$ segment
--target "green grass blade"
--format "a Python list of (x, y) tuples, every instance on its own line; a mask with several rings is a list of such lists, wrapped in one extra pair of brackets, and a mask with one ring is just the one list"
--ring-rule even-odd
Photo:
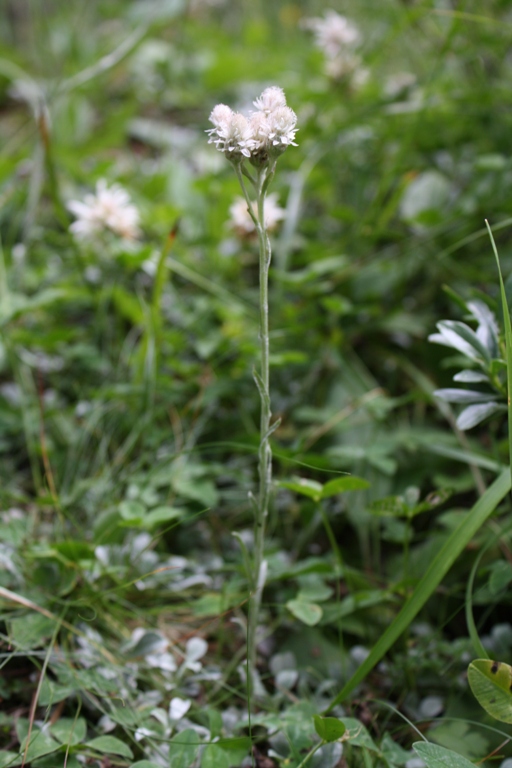
[(476, 559), (471, 571), (466, 590), (466, 603), (465, 607), (466, 621), (469, 635), (473, 645), (474, 654), (481, 658), (488, 659), (489, 657), (480, 639), (476, 625), (474, 620), (472, 602), (473, 588), (475, 576), (483, 555), (488, 549), (488, 544), (480, 553)]
[(461, 523), (450, 535), (414, 591), (392, 623), (377, 642), (369, 655), (325, 711), (327, 713), (346, 698), (353, 690), (379, 662), (392, 645), (407, 628), (427, 601), (458, 557), (479, 529), (493, 512), (511, 488), (511, 477), (508, 467), (499, 476), (476, 503)]
[(498, 254), (491, 228), (487, 220), (485, 221), (496, 260), (499, 277), (505, 335), (507, 372), (508, 415), (508, 433), (510, 470), (512, 474), (512, 437), (510, 425), (512, 424), (512, 328), (506, 293)]

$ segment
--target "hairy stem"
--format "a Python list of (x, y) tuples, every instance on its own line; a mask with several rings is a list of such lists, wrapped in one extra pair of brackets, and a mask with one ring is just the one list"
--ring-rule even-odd
[(250, 675), (254, 673), (256, 666), (256, 635), (263, 588), (265, 583), (266, 565), (264, 558), (264, 542), (272, 479), (272, 454), (270, 444), (270, 421), (271, 417), (269, 379), (269, 324), (268, 277), (271, 258), (270, 242), (266, 230), (264, 216), (264, 206), (268, 177), (265, 167), (258, 172), (257, 187), (257, 213), (256, 222), (259, 240), (259, 288), (260, 322), (259, 336), (260, 340), (260, 371), (255, 376), (260, 396), (260, 440), (258, 456), (259, 492), (255, 509), (255, 523), (253, 569), (252, 578), (253, 586), (249, 604), (248, 641), (248, 658)]

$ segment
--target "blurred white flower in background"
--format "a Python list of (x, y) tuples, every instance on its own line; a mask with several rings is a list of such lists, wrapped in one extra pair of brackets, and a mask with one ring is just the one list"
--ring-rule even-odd
[(350, 21), (345, 17), (332, 10), (325, 10), (324, 18), (318, 17), (307, 19), (303, 24), (304, 28), (309, 29), (315, 33), (315, 43), (319, 49), (323, 51), (328, 60), (336, 57), (347, 47), (353, 46), (359, 43), (361, 38), (358, 28)]
[[(245, 237), (251, 235), (255, 232), (255, 225), (249, 213), (245, 199), (241, 197), (237, 197), (229, 209), (230, 215), (229, 226), (241, 237)], [(272, 193), (266, 197), (264, 205), (264, 214), (265, 224), (267, 231), (272, 231), (276, 229), (280, 221), (285, 218), (285, 210), (278, 204), (278, 194)], [(255, 215), (257, 215), (257, 205), (255, 201), (252, 205)]]
[(301, 26), (305, 29), (312, 31), (315, 36), (315, 44), (323, 53), (326, 59), (325, 66), (326, 75), (334, 79), (339, 79), (350, 76), (354, 85), (362, 85), (368, 77), (367, 71), (361, 67), (361, 58), (354, 53), (354, 49), (361, 43), (361, 35), (356, 25), (345, 17), (332, 10), (326, 10), (323, 18), (319, 17), (309, 18), (302, 21)]
[(75, 216), (77, 220), (70, 225), (70, 230), (77, 239), (84, 240), (92, 238), (103, 231), (108, 230), (125, 239), (136, 239), (140, 234), (139, 224), (140, 218), (138, 210), (132, 203), (128, 193), (120, 184), (113, 184), (109, 187), (105, 179), (101, 179), (97, 181), (95, 194), (87, 194), (83, 201), (73, 200), (66, 205)]

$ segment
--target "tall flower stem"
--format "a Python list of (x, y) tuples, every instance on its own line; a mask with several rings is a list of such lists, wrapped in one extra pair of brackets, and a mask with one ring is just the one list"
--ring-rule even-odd
[[(247, 680), (249, 693), (256, 691), (256, 637), (263, 590), (266, 578), (267, 563), (264, 558), (265, 530), (269, 512), (272, 478), (272, 455), (269, 437), (279, 424), (271, 424), (271, 410), (269, 380), (269, 314), (268, 281), (271, 251), (265, 220), (265, 199), (268, 188), (274, 176), (277, 160), (289, 146), (297, 146), (295, 140), (297, 117), (293, 110), (287, 106), (284, 91), (276, 86), (270, 86), (253, 102), (256, 109), (248, 118), (224, 104), (216, 104), (209, 118), (214, 127), (208, 130), (208, 142), (216, 146), (232, 164), (242, 189), (248, 209), (259, 238), (260, 368), (254, 371), (254, 377), (260, 396), (260, 437), (258, 453), (259, 490), (257, 498), (250, 496), (254, 511), (254, 544), (252, 558), (241, 540), (249, 583), (250, 594), (249, 599), (247, 641)], [(255, 213), (246, 183), (251, 185), (257, 206)]]
[(264, 212), (266, 192), (274, 172), (275, 162), (271, 167), (265, 166), (259, 169), (256, 179), (251, 179), (255, 188), (257, 207), (257, 215), (253, 212), (251, 201), (246, 188), (240, 167), (235, 168), (247, 203), (249, 212), (257, 229), (259, 242), (259, 316), (260, 368), (253, 373), (260, 396), (260, 438), (258, 455), (259, 492), (257, 498), (253, 499), (255, 515), (254, 544), (249, 605), (248, 628), (248, 661), (249, 673), (253, 679), (256, 666), (256, 635), (262, 595), (266, 576), (266, 562), (264, 558), (265, 530), (268, 516), (272, 479), (272, 452), (270, 442), (270, 436), (273, 430), (271, 426), (269, 328), (269, 300), (268, 281), (271, 258), (271, 247), (265, 224)]

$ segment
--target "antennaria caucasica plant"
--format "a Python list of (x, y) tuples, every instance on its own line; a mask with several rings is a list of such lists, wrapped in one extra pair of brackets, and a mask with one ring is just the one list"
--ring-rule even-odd
[[(259, 489), (258, 498), (250, 496), (255, 515), (254, 545), (252, 562), (249, 575), (250, 589), (247, 648), (249, 675), (254, 680), (256, 665), (256, 633), (262, 594), (266, 577), (267, 564), (264, 558), (264, 543), (272, 480), (272, 453), (269, 438), (280, 422), (271, 423), (271, 410), (269, 368), (269, 315), (268, 278), (271, 259), (271, 248), (265, 221), (265, 198), (274, 175), (278, 158), (290, 144), (295, 146), (296, 115), (286, 104), (285, 94), (281, 88), (273, 86), (266, 89), (254, 103), (256, 110), (248, 118), (223, 104), (216, 105), (209, 118), (215, 128), (209, 130), (209, 143), (213, 143), (233, 165), (258, 235), (259, 253), (260, 371), (253, 371), (260, 398), (260, 439), (258, 455)], [(246, 159), (250, 162), (252, 169), (247, 168)], [(249, 193), (248, 188), (253, 192), (254, 201)]]

